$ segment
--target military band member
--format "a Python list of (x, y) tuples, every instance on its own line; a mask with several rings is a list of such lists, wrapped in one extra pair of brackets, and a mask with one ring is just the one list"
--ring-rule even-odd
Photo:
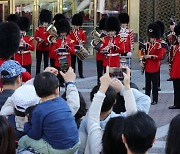
[(26, 32), (28, 32), (30, 28), (30, 21), (28, 17), (20, 17), (18, 21), (17, 22), (18, 25), (20, 29), (21, 37), (19, 48), (19, 50), (14, 56), (14, 60), (18, 61), (21, 65), (22, 66), (31, 74), (31, 70), (32, 60), (31, 52), (34, 51), (34, 43), (33, 38), (27, 35), (26, 36)]
[[(163, 57), (163, 48), (161, 47), (160, 32), (160, 28), (157, 24), (153, 23), (151, 23), (150, 25), (149, 23), (147, 30), (148, 40), (149, 40), (146, 45), (147, 45), (147, 50), (146, 50), (143, 58), (145, 63), (143, 65), (142, 63), (140, 64), (144, 66), (145, 72), (145, 94), (149, 96), (150, 96), (151, 92), (151, 86), (152, 88), (152, 93), (153, 99), (151, 104), (154, 105), (158, 103), (158, 73), (160, 68), (160, 64)], [(151, 84), (152, 82), (152, 86)]]
[[(79, 27), (81, 27), (83, 23), (83, 19), (82, 15), (78, 14), (75, 14), (72, 18), (72, 20), (73, 30), (69, 32), (71, 33), (69, 35), (72, 40), (74, 40), (74, 45), (82, 45), (84, 46), (87, 42), (86, 32), (82, 29)], [(84, 78), (83, 73), (83, 64), (82, 60), (81, 60), (75, 56), (77, 55), (73, 54), (71, 56), (72, 69), (73, 68), (75, 72), (76, 68), (76, 60), (77, 58), (79, 75), (80, 78)]]
[[(165, 47), (162, 46), (163, 50), (162, 48), (163, 52), (163, 58), (165, 54), (168, 46), (167, 47), (167, 43), (163, 40), (164, 38), (163, 39), (164, 35), (164, 23), (158, 20), (159, 21), (154, 22), (160, 27), (160, 40), (162, 44), (164, 44)], [(158, 91), (161, 91), (160, 84), (160, 70), (159, 68), (158, 77)]]
[[(64, 68), (61, 68), (65, 65), (71, 66), (71, 55), (69, 54), (74, 54), (74, 44), (73, 46), (74, 41), (69, 38), (68, 35), (70, 31), (70, 25), (68, 21), (64, 19), (56, 21), (55, 26), (56, 24), (57, 33), (59, 37), (56, 41), (56, 42), (52, 44), (51, 51), (50, 51), (52, 56), (56, 58), (55, 61), (55, 68), (59, 69), (57, 70), (65, 71)], [(58, 77), (60, 81), (60, 86), (64, 87), (64, 81), (62, 77), (62, 76), (59, 75)], [(67, 67), (66, 70), (68, 69)]]
[(16, 14), (11, 14), (7, 17), (6, 21), (11, 22), (17, 23), (17, 22), (19, 18)]
[(104, 37), (104, 40), (101, 45), (100, 52), (100, 53), (104, 54), (104, 58), (103, 65), (104, 67), (108, 66), (113, 67), (120, 67), (120, 57), (119, 57), (123, 52), (123, 46), (122, 41), (119, 35), (118, 35), (120, 28), (120, 23), (118, 19), (118, 18), (111, 16), (113, 17), (108, 17), (106, 21), (105, 28), (106, 26), (106, 31), (108, 32), (108, 36)]
[(134, 39), (133, 30), (128, 28), (129, 19), (129, 15), (126, 13), (120, 13), (118, 17), (120, 21), (121, 26), (120, 29), (119, 36), (120, 34), (121, 39), (123, 39), (123, 50), (124, 50), (122, 54), (120, 55), (123, 56), (128, 56), (127, 60), (125, 61), (127, 61), (127, 65), (128, 65), (130, 69), (131, 65), (131, 59), (128, 58), (131, 58), (132, 53), (134, 50)]
[(52, 15), (50, 11), (45, 9), (41, 11), (40, 14), (39, 18), (41, 26), (40, 26), (36, 29), (35, 36), (35, 40), (37, 41), (36, 52), (36, 74), (40, 73), (41, 68), (41, 64), (42, 56), (43, 54), (44, 62), (44, 70), (47, 66), (48, 68), (49, 58), (49, 53), (50, 49), (48, 40), (47, 39), (49, 35), (49, 32), (46, 31), (48, 25), (51, 21)]
[[(176, 25), (176, 21), (172, 18), (171, 17), (169, 22), (170, 28), (169, 26), (170, 30), (170, 31), (166, 33), (166, 41), (168, 44), (169, 49), (168, 52), (168, 64), (169, 62), (169, 61), (172, 57), (172, 52), (171, 54), (172, 49), (171, 51), (172, 46), (176, 43), (177, 39), (176, 41), (176, 36), (174, 30), (174, 29)], [(168, 79), (166, 80), (168, 81), (172, 81), (172, 79), (170, 78)], [(171, 65), (170, 63), (169, 65)]]
[[(100, 80), (99, 80), (102, 75), (103, 75), (103, 71), (105, 70), (103, 66), (104, 54), (100, 53), (100, 47), (98, 52), (97, 50), (96, 57), (97, 72), (97, 84), (100, 84)], [(103, 39), (106, 35), (107, 37), (107, 33), (105, 29), (105, 23), (107, 18), (102, 18), (100, 21), (99, 26), (100, 34), (100, 38)], [(102, 43), (101, 41), (100, 43)]]
[(174, 105), (169, 107), (169, 109), (180, 109), (180, 93), (179, 95), (180, 89), (180, 23), (174, 28), (175, 34), (177, 37), (177, 41), (176, 45), (175, 45), (171, 48), (172, 52), (171, 50), (173, 56), (171, 58), (169, 62), (170, 62), (170, 76), (173, 82), (174, 94)]
[[(8, 60), (13, 57), (13, 56), (19, 49), (20, 35), (20, 31), (18, 26), (17, 25), (17, 24), (10, 22), (2, 22), (0, 25), (0, 42), (4, 42), (2, 43), (0, 43), (0, 67), (2, 63)], [(30, 79), (31, 79), (31, 75), (27, 72), (23, 72), (22, 75), (22, 81), (25, 82)], [(0, 87), (2, 87), (1, 80), (0, 81)]]

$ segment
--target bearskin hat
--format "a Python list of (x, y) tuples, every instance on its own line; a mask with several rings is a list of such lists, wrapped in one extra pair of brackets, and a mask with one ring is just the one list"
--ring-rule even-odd
[(161, 37), (163, 37), (164, 33), (164, 28), (165, 30), (164, 23), (158, 20), (159, 21), (154, 22), (160, 27)]
[(105, 24), (105, 28), (107, 32), (112, 31), (116, 31), (117, 34), (120, 30), (120, 23), (118, 19), (119, 18), (117, 18), (113, 16), (109, 17), (108, 17)]
[(57, 32), (58, 34), (66, 32), (68, 34), (70, 31), (70, 26), (69, 22), (65, 19), (61, 19), (63, 20), (59, 20), (55, 21), (55, 26), (57, 30)]
[(17, 23), (19, 17), (15, 14), (10, 14), (7, 18), (6, 20), (9, 22), (12, 22)]
[(170, 17), (169, 24), (170, 25), (176, 25), (176, 23), (175, 19), (171, 18)]
[(179, 23), (175, 26), (174, 31), (177, 37), (178, 36), (180, 35), (180, 23)]
[(0, 24), (0, 42), (2, 42), (4, 43), (0, 43), (0, 58), (7, 60), (15, 53), (17, 52), (19, 48), (20, 36), (20, 30), (16, 23), (10, 22), (5, 22)]
[(156, 38), (156, 39), (160, 38), (161, 34), (160, 28), (158, 24), (154, 23), (150, 23), (148, 26), (147, 31), (147, 36), (150, 38)]
[(118, 17), (121, 24), (127, 23), (128, 25), (129, 21), (129, 15), (126, 13), (120, 13)]
[(99, 23), (99, 29), (101, 30), (105, 30), (105, 26), (106, 20), (108, 18), (102, 18)]
[(21, 31), (25, 31), (28, 32), (30, 28), (30, 19), (27, 17), (20, 17), (18, 21), (17, 20), (17, 25), (18, 25)]
[(55, 15), (53, 19), (53, 21), (64, 19), (66, 19), (66, 17), (62, 14), (59, 13)]
[(74, 14), (72, 18), (72, 25), (81, 26), (82, 26), (83, 22), (83, 18), (81, 14)]
[(52, 18), (52, 14), (51, 11), (44, 9), (40, 12), (39, 20), (40, 18), (40, 23), (43, 24), (43, 22), (50, 23)]

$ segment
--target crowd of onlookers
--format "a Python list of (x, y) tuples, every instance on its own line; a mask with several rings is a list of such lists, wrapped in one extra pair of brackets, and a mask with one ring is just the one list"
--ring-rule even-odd
[[(75, 83), (76, 75), (70, 66), (67, 72), (60, 72), (56, 69), (52, 67), (47, 67), (43, 72), (38, 74), (33, 78), (22, 84), (22, 74), (26, 71), (18, 62), (9, 59), (18, 49), (19, 45), (18, 38), (20, 39), (20, 34), (16, 25), (12, 23), (1, 23), (0, 26), (0, 75), (3, 90), (0, 95), (0, 148), (0, 154), (30, 153), (55, 154), (72, 154), (76, 153), (81, 154), (136, 154), (134, 153), (142, 154), (146, 153), (153, 145), (157, 129), (155, 122), (148, 114), (151, 102), (150, 97), (140, 92), (136, 89), (130, 86), (130, 69), (126, 67), (126, 73), (124, 73), (124, 80), (122, 82), (116, 78), (109, 77), (109, 67), (106, 68), (106, 73), (100, 79), (100, 85), (95, 86), (91, 91), (90, 96), (92, 103), (87, 113), (86, 112), (85, 103), (82, 94), (78, 92)], [(179, 146), (180, 140), (180, 115), (178, 115), (171, 121), (167, 138), (166, 151), (167, 154), (179, 154), (180, 150)], [(60, 87), (58, 78), (56, 76), (60, 73), (65, 82), (66, 88), (65, 92), (61, 98)], [(119, 110), (114, 108), (115, 104), (119, 104)]]

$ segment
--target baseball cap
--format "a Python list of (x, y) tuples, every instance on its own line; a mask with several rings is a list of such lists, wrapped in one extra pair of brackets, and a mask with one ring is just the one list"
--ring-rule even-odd
[[(1, 78), (10, 78), (15, 77), (19, 75), (23, 72), (26, 72), (26, 69), (21, 66), (17, 61), (11, 60), (7, 60), (9, 61), (6, 61), (3, 63), (2, 64), (0, 67), (0, 74)], [(2, 71), (6, 71), (9, 73), (6, 75), (2, 75), (2, 73), (1, 75)]]

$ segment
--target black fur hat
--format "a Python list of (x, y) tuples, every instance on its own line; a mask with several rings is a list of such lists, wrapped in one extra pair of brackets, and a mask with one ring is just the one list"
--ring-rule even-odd
[(176, 35), (176, 36), (180, 36), (180, 23), (179, 23), (175, 26), (174, 31)]
[(18, 21), (17, 20), (17, 25), (18, 25), (21, 31), (25, 31), (28, 32), (30, 28), (30, 19), (27, 17), (20, 17)]
[(45, 22), (50, 23), (51, 21), (52, 15), (51, 11), (44, 9), (40, 12), (39, 20), (40, 18), (40, 22), (42, 25), (44, 21)]
[(72, 25), (81, 26), (82, 26), (83, 22), (83, 18), (81, 14), (74, 14), (72, 18)]
[(15, 14), (10, 14), (7, 18), (6, 20), (9, 22), (12, 22), (17, 23), (19, 17)]
[(55, 21), (55, 26), (57, 30), (57, 32), (58, 34), (66, 32), (68, 35), (70, 31), (70, 26), (69, 22), (65, 19), (61, 19), (63, 20), (59, 20)]
[(150, 38), (154, 38), (159, 39), (161, 35), (161, 33), (159, 25), (155, 23), (151, 23), (148, 25), (147, 32), (147, 36)]
[(105, 25), (107, 18), (102, 18), (99, 23), (99, 29), (101, 30), (105, 30)]
[(122, 24), (127, 23), (128, 25), (129, 21), (129, 15), (126, 13), (120, 13), (118, 17), (121, 24), (122, 22)]
[(120, 29), (120, 23), (118, 19), (119, 18), (113, 17), (115, 16), (111, 16), (109, 17), (108, 17), (105, 24), (105, 28), (107, 32), (112, 31), (116, 31), (116, 33), (119, 33)]
[(62, 14), (59, 13), (55, 15), (53, 19), (53, 21), (64, 19), (66, 19), (66, 17)]
[(2, 43), (0, 43), (0, 58), (7, 60), (10, 58), (11, 58), (12, 55), (17, 52), (19, 48), (20, 36), (20, 30), (16, 23), (10, 22), (5, 22), (0, 24), (0, 42), (4, 42)]
[(164, 28), (165, 30), (164, 23), (158, 20), (159, 21), (154, 22), (160, 27), (161, 37), (163, 37), (164, 33)]
[(176, 22), (174, 18), (170, 18), (169, 23), (169, 25), (176, 25)]

